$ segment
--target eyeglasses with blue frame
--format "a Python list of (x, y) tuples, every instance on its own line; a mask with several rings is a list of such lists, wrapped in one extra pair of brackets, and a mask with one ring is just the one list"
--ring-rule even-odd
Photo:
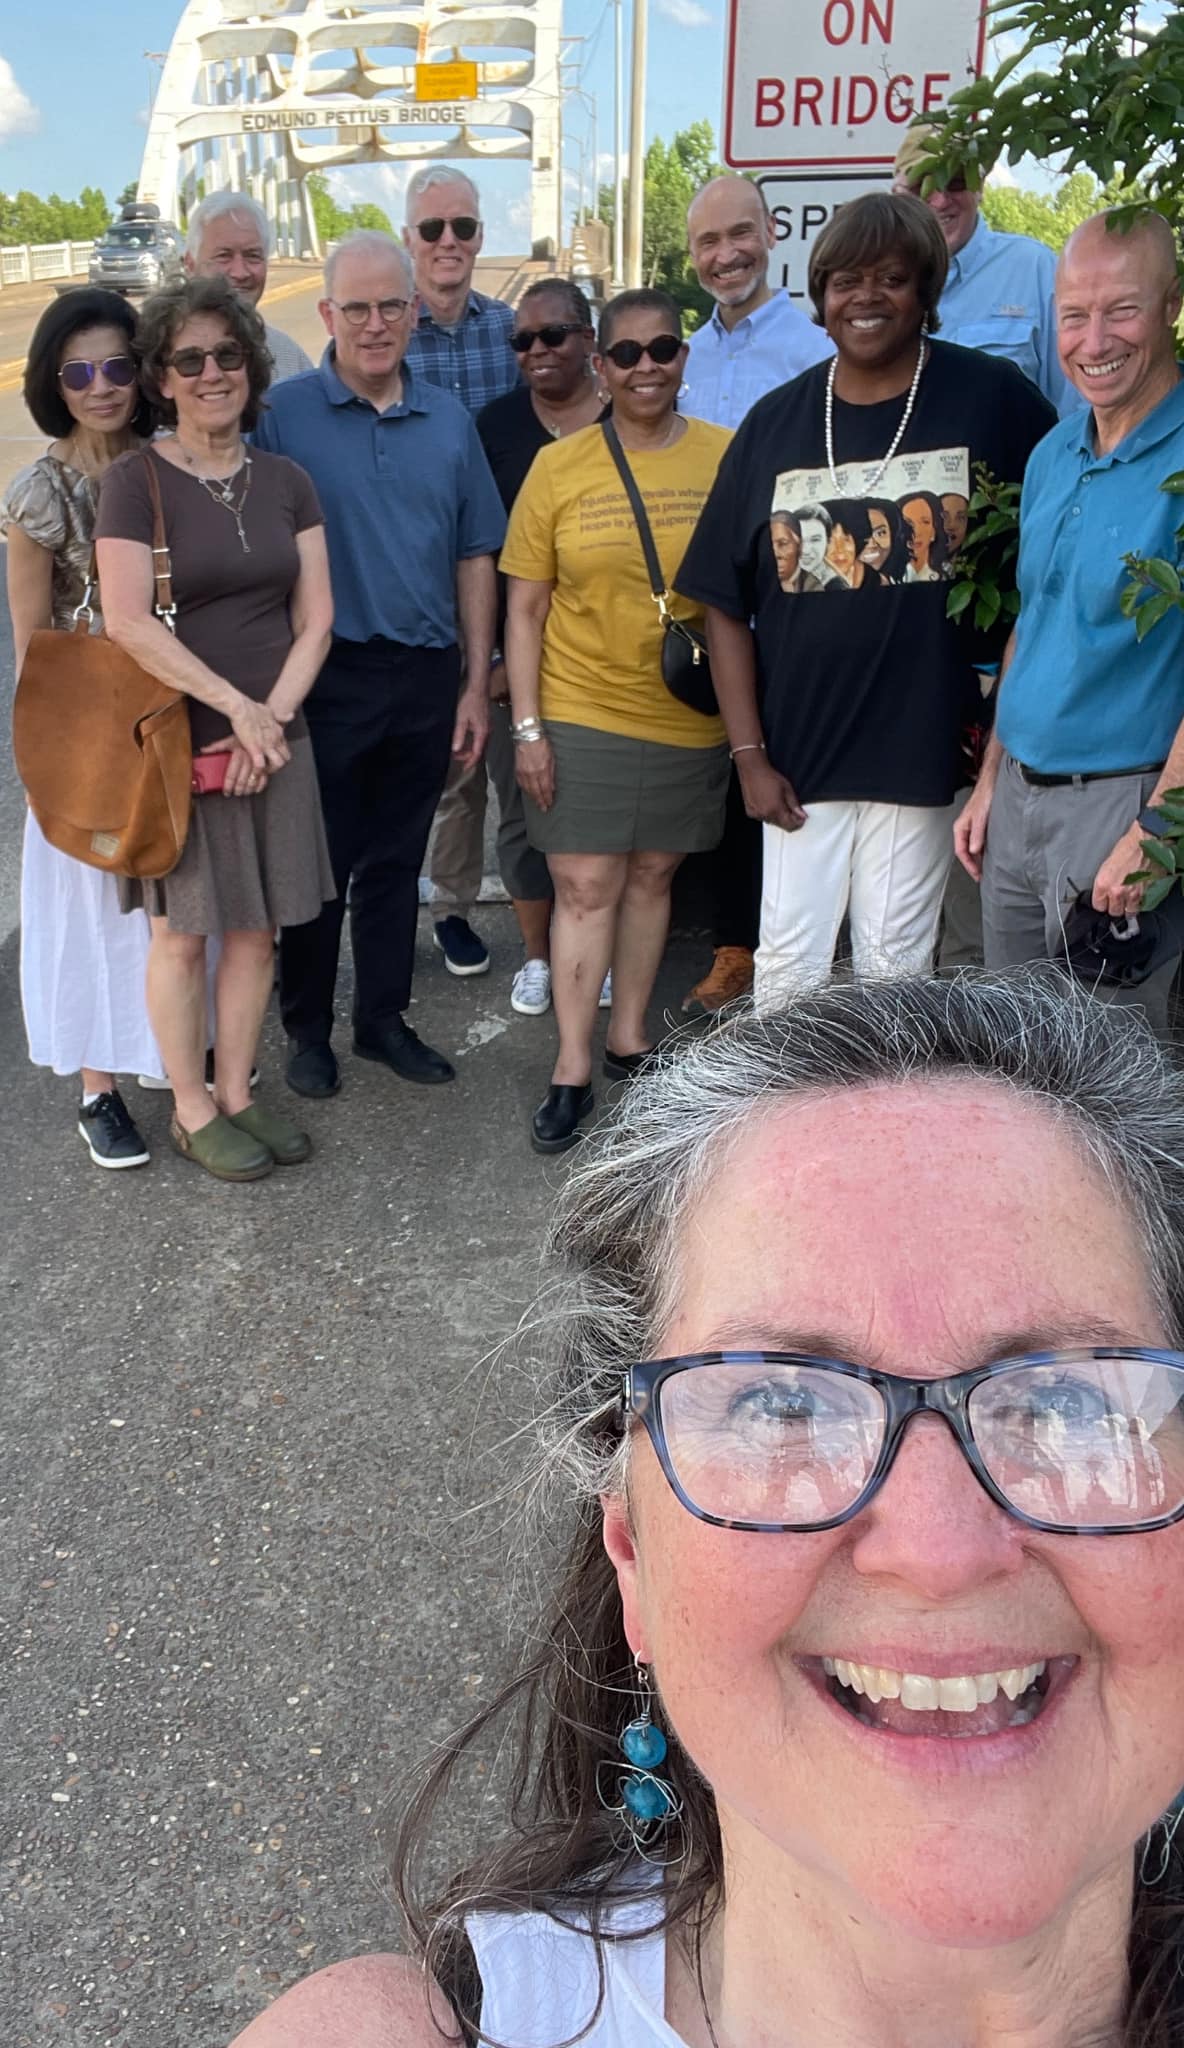
[(715, 1526), (752, 1532), (811, 1533), (840, 1527), (858, 1514), (884, 1485), (912, 1421), (930, 1415), (949, 1429), (980, 1486), (999, 1507), (1025, 1526), (1051, 1534), (1127, 1535), (1165, 1528), (1184, 1518), (1184, 1355), (1170, 1350), (1111, 1346), (1005, 1357), (956, 1374), (924, 1379), (804, 1353), (732, 1349), (634, 1363), (622, 1377), (623, 1415), (643, 1424), (671, 1489), (690, 1514)]

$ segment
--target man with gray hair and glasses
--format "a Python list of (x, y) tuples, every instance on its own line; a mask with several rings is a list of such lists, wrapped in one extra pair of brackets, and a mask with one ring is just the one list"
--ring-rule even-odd
[(304, 1096), (331, 1096), (341, 1084), (330, 1040), (340, 935), (348, 891), (354, 968), (353, 1045), (356, 1055), (385, 1064), (402, 1079), (426, 1084), (451, 1081), (455, 1069), (408, 1026), (421, 863), (450, 760), (467, 766), (480, 760), (488, 728), (489, 674), (496, 615), (495, 557), (506, 531), (502, 504), (473, 422), (465, 408), (413, 370), (404, 358), (417, 309), (408, 252), (384, 233), (365, 229), (343, 238), (327, 261), (320, 312), (331, 340), (318, 370), (274, 390), (255, 433), (259, 446), (290, 456), (312, 476), (324, 511), (335, 609), (333, 645), (306, 705), (338, 898), (315, 920), (281, 934), (281, 1011), (289, 1041), (288, 1082)]
[[(266, 288), (273, 234), (264, 208), (252, 196), (234, 191), (213, 193), (201, 201), (189, 217), (184, 262), (189, 274), (204, 276), (225, 275), (237, 293), (256, 309)], [(311, 359), (293, 338), (261, 315), (274, 368), (273, 384), (313, 368)]]
[[(510, 346), (514, 315), (510, 305), (475, 290), (471, 281), (483, 240), (479, 195), (473, 181), (457, 166), (431, 162), (415, 173), (407, 188), (404, 239), (414, 265), (420, 312), (408, 346), (407, 361), (413, 372), (449, 392), (475, 417), (488, 403), (519, 386), (518, 360)], [(482, 879), (487, 780), (485, 763), (452, 764), (433, 835), (427, 868), (437, 909), (433, 936), (449, 972), (462, 977), (488, 972), (489, 952), (467, 917), (476, 900)]]

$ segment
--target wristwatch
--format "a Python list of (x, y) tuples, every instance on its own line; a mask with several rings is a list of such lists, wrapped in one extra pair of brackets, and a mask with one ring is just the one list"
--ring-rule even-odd
[(1151, 837), (1162, 838), (1171, 830), (1171, 823), (1159, 809), (1152, 805), (1145, 808), (1138, 814), (1137, 823), (1141, 830)]

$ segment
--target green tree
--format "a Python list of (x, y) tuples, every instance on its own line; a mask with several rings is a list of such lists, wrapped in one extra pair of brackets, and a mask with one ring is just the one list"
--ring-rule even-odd
[(0, 245), (11, 246), (27, 243), (48, 243), (66, 240), (87, 241), (99, 234), (110, 220), (110, 210), (101, 190), (85, 186), (77, 200), (64, 200), (55, 193), (44, 199), (26, 190), (10, 196), (0, 195)]
[(125, 185), (117, 196), (115, 202), (115, 207), (117, 211), (136, 200), (138, 189), (138, 181), (132, 180)]
[[(678, 132), (668, 144), (656, 137), (648, 147), (645, 162), (645, 214), (643, 228), (643, 273), (645, 282), (668, 290), (694, 326), (710, 309), (711, 302), (698, 283), (688, 257), (686, 237), (686, 212), (697, 189), (722, 168), (715, 159), (714, 135), (710, 123), (703, 119)], [(611, 227), (615, 210), (615, 194), (612, 185), (599, 189), (598, 216)], [(624, 183), (626, 215), (629, 203), (629, 180)]]
[(371, 203), (356, 204), (349, 210), (343, 209), (333, 197), (326, 174), (315, 172), (308, 174), (307, 183), (318, 233), (323, 242), (337, 241), (352, 231), (362, 228), (376, 229), (389, 233), (393, 232), (389, 217), (382, 209)]

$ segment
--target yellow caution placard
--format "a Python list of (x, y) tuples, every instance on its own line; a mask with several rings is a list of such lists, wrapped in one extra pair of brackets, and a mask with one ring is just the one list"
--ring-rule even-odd
[(450, 61), (415, 65), (415, 99), (420, 102), (434, 102), (473, 99), (478, 95), (478, 64), (474, 61)]

